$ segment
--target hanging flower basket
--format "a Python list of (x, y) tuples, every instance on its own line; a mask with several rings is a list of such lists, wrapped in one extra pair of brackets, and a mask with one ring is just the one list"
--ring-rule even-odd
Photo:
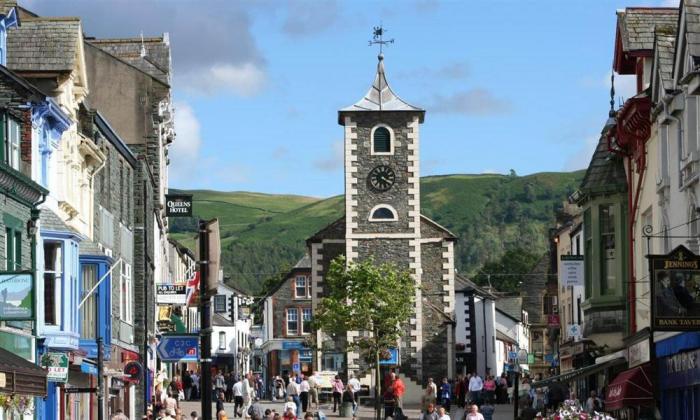
[(33, 397), (28, 396), (10, 395), (0, 393), (0, 407), (4, 412), (6, 416), (9, 414), (20, 416), (27, 415), (32, 415), (34, 412), (34, 402)]
[[(548, 420), (616, 420), (611, 416), (604, 413), (595, 412), (592, 414), (587, 413), (577, 400), (566, 400), (555, 412), (546, 417)], [(536, 419), (544, 419), (545, 417), (538, 413)]]

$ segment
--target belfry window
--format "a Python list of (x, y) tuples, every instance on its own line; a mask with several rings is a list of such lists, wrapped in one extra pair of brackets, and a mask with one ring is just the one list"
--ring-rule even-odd
[(372, 139), (372, 150), (374, 154), (388, 154), (392, 153), (392, 138), (391, 133), (387, 127), (382, 126), (378, 126), (373, 130)]
[(396, 210), (392, 207), (386, 204), (382, 204), (374, 207), (370, 212), (369, 221), (382, 222), (396, 221), (398, 219)]

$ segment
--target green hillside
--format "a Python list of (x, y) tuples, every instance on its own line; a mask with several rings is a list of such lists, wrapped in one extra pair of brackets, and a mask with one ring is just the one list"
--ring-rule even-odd
[[(524, 176), (489, 174), (479, 175), (453, 175), (426, 177), (421, 180), (421, 198), (423, 214), (449, 229), (459, 237), (456, 249), (456, 266), (461, 273), (474, 273), (485, 261), (500, 258), (506, 250), (524, 246), (535, 252), (545, 252), (547, 228), (554, 222), (555, 211), (580, 182), (583, 171), (568, 173), (541, 173)], [(193, 190), (195, 214), (205, 219), (218, 217), (221, 224), (222, 246), (222, 263), (231, 283), (252, 292), (258, 292), (265, 279), (289, 268), (304, 254), (305, 239), (344, 213), (343, 199), (340, 195), (326, 199), (289, 195), (272, 195), (243, 192), (224, 192)], [(194, 219), (172, 219), (171, 225), (172, 236), (190, 247), (194, 247)]]

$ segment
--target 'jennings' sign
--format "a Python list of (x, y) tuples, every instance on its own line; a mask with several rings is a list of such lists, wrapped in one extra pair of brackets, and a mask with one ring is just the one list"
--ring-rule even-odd
[(165, 196), (166, 200), (166, 217), (192, 217), (192, 194), (169, 194)]
[(649, 260), (651, 277), (652, 315), (653, 326), (656, 330), (677, 331), (696, 331), (700, 326), (700, 258), (682, 245), (666, 255), (650, 255)]

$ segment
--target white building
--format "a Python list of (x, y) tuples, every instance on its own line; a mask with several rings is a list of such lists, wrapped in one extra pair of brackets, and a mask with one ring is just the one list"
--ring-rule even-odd
[(496, 375), (500, 376), (504, 371), (512, 369), (512, 360), (509, 359), (509, 355), (522, 349), (528, 350), (529, 344), (529, 330), (526, 321), (528, 313), (522, 310), (522, 302), (520, 297), (502, 297), (495, 301), (496, 351)]
[(214, 362), (220, 369), (237, 374), (241, 374), (250, 370), (252, 354), (251, 329), (253, 322), (253, 318), (250, 308), (253, 302), (253, 297), (242, 291), (227, 285), (220, 283), (216, 295), (212, 296), (212, 309), (213, 313), (212, 320), (213, 329), (212, 336), (212, 355)]
[(456, 375), (476, 372), (483, 377), (486, 373), (495, 374), (497, 369), (496, 344), (496, 320), (495, 303), (496, 297), (485, 289), (481, 288), (466, 278), (460, 275), (455, 276), (455, 311)]

